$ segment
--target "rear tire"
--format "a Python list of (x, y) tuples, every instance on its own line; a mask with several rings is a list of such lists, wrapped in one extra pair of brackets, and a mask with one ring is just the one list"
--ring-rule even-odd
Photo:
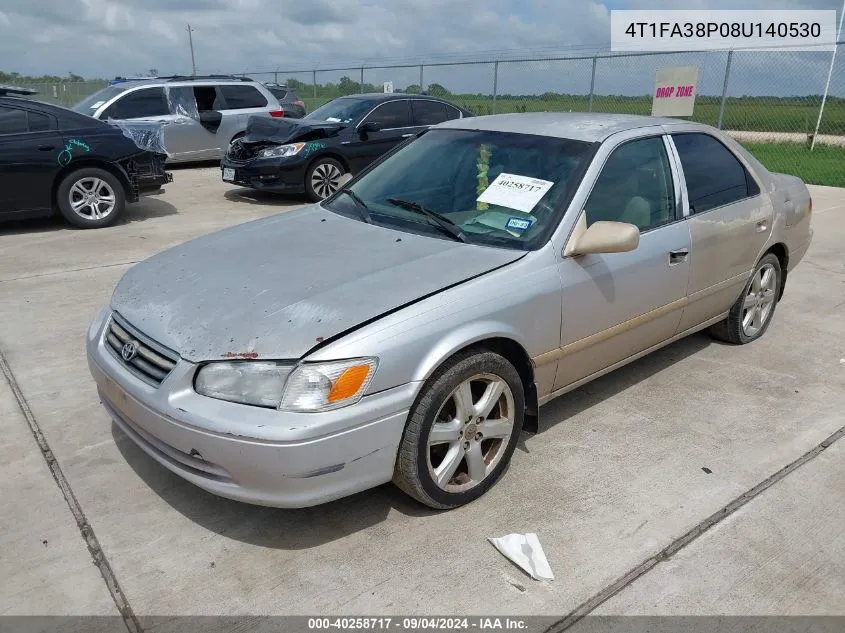
[(332, 158), (319, 158), (307, 169), (305, 180), (305, 188), (307, 196), (314, 202), (319, 202), (327, 198), (336, 192), (340, 186), (339, 179), (346, 171), (343, 165), (338, 161)]
[(126, 193), (122, 182), (109, 172), (99, 168), (87, 167), (73, 171), (62, 180), (57, 189), (57, 204), (60, 211), (67, 221), (78, 228), (100, 228), (108, 226), (116, 222), (123, 212), (126, 204)]
[(778, 300), (778, 295), (781, 285), (782, 271), (779, 259), (773, 253), (767, 253), (759, 262), (740, 296), (732, 307), (727, 318), (711, 327), (710, 332), (713, 337), (737, 345), (749, 343), (761, 337), (766, 331), (772, 320)]
[(498, 481), (508, 466), (522, 430), (524, 415), (524, 392), (522, 380), (513, 365), (499, 354), (484, 350), (475, 350), (455, 357), (435, 372), (427, 382), (409, 416), (398, 452), (393, 481), (399, 488), (423, 504), (435, 509), (451, 509), (468, 503), (480, 497)]

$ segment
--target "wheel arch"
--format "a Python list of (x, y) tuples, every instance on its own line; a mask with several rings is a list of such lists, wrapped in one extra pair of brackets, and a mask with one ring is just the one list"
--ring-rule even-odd
[(330, 158), (339, 162), (348, 173), (350, 169), (349, 163), (341, 154), (331, 150), (326, 150), (314, 156), (309, 162), (306, 169), (306, 174), (317, 161), (326, 158)]
[(51, 199), (54, 205), (58, 205), (58, 189), (61, 182), (70, 174), (81, 169), (88, 168), (98, 168), (108, 172), (115, 176), (124, 188), (124, 193), (127, 202), (132, 201), (132, 188), (130, 179), (127, 173), (115, 163), (100, 159), (92, 158), (79, 158), (74, 160), (59, 171), (54, 178), (51, 193)]
[(787, 270), (789, 262), (789, 255), (787, 246), (782, 242), (777, 242), (769, 247), (760, 258), (770, 253), (775, 255), (779, 261), (781, 269), (781, 275), (780, 286), (778, 290), (778, 302), (782, 297), (785, 290), (787, 275)]

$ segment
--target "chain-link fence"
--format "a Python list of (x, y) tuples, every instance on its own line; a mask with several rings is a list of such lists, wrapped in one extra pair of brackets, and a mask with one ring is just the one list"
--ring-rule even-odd
[[(669, 67), (694, 66), (698, 69), (695, 109), (690, 119), (720, 127), (742, 141), (773, 170), (793, 172), (806, 180), (845, 186), (845, 59), (831, 67), (831, 52), (744, 51), (722, 51), (557, 57), (474, 62), (460, 62), (267, 71), (233, 73), (269, 83), (287, 84), (305, 103), (309, 111), (339, 96), (368, 92), (382, 92), (388, 81), (396, 92), (424, 93), (444, 97), (478, 115), (515, 112), (560, 111), (650, 114), (656, 70)], [(106, 81), (37, 83), (38, 98), (70, 106), (105, 85)], [(808, 147), (818, 124), (812, 156)], [(823, 108), (822, 103), (829, 75), (830, 80)]]

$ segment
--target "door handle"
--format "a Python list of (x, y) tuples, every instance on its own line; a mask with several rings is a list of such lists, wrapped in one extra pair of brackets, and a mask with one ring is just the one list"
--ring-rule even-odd
[(40, 145), (36, 147), (40, 151), (47, 151), (54, 150), (55, 146), (54, 145), (50, 145), (44, 144), (45, 145)]
[(689, 249), (678, 249), (669, 252), (669, 264), (670, 266), (679, 264), (687, 260), (689, 253)]
[(766, 231), (768, 227), (768, 223), (767, 220), (761, 220), (756, 223), (756, 231), (758, 232), (762, 232)]

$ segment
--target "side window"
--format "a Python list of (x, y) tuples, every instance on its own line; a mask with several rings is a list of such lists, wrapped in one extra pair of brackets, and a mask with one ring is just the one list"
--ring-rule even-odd
[(27, 115), (29, 130), (31, 132), (48, 131), (56, 128), (54, 118), (48, 115), (31, 111), (28, 111)]
[(219, 87), (225, 101), (228, 109), (237, 109), (260, 108), (264, 107), (268, 105), (268, 101), (254, 86), (248, 85), (223, 85)]
[(198, 111), (221, 110), (227, 109), (227, 105), (218, 87), (205, 85), (207, 86), (194, 86), (193, 91)]
[(169, 114), (169, 107), (162, 87), (150, 87), (128, 93), (121, 97), (107, 109), (101, 118), (127, 119), (163, 116)]
[(734, 154), (715, 138), (707, 134), (693, 133), (672, 135), (681, 161), (689, 197), (690, 213), (699, 213), (744, 199), (759, 193), (759, 188)]
[(13, 108), (4, 106), (0, 106), (0, 135), (24, 133), (28, 131), (27, 116), (26, 111), (17, 108)]
[(447, 120), (447, 116), (446, 105), (440, 102), (425, 100), (410, 100), (414, 125), (423, 126), (435, 125), (439, 123)]
[(395, 100), (386, 102), (378, 107), (365, 119), (365, 123), (372, 122), (377, 123), (381, 129), (402, 128), (411, 126), (408, 100)]
[(671, 168), (662, 137), (653, 137), (629, 142), (617, 148), (610, 156), (596, 182), (585, 207), (587, 226), (597, 221), (618, 221), (636, 225), (641, 231), (662, 225), (675, 220), (676, 208)]
[(446, 105), (447, 115), (447, 120), (452, 120), (461, 118), (461, 112), (456, 108), (452, 106)]

